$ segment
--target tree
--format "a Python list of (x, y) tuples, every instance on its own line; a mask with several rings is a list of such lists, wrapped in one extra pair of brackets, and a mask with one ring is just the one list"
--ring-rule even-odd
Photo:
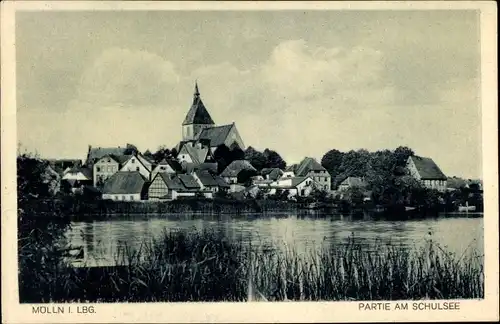
[(251, 184), (251, 178), (257, 175), (257, 171), (252, 170), (248, 170), (244, 169), (239, 172), (237, 176), (237, 182), (240, 184), (244, 184), (247, 186)]
[(154, 157), (152, 153), (151, 153), (149, 149), (148, 149), (144, 152), (144, 156), (150, 159), (154, 159)]
[(169, 149), (164, 146), (160, 146), (157, 151), (153, 155), (152, 153), (153, 160), (154, 158), (155, 163), (158, 163), (165, 159), (168, 159), (173, 158), (172, 153)]
[(231, 162), (237, 160), (244, 160), (245, 158), (245, 153), (242, 149), (237, 146), (236, 146), (232, 149), (231, 150)]
[(279, 154), (275, 151), (266, 148), (263, 153), (266, 158), (266, 167), (269, 168), (278, 168), (284, 170), (286, 167), (286, 163)]
[(394, 152), (395, 166), (398, 167), (403, 167), (405, 166), (409, 156), (414, 156), (414, 151), (408, 147), (402, 146), (397, 147)]
[(250, 145), (246, 150), (244, 156), (245, 160), (249, 161), (252, 165), (255, 168), (259, 171), (266, 167), (267, 158), (262, 152), (258, 151), (252, 147)]
[(226, 145), (222, 144), (218, 146), (214, 152), (214, 158), (217, 163), (218, 169), (218, 174), (220, 174), (232, 161), (232, 152)]
[(342, 163), (343, 155), (343, 153), (335, 149), (333, 149), (324, 154), (324, 155), (321, 160), (321, 165), (328, 171), (332, 178), (332, 179), (336, 177), (339, 173), (339, 169)]
[(136, 146), (132, 144), (127, 143), (126, 146), (126, 148), (124, 154), (126, 155), (137, 154), (139, 152)]

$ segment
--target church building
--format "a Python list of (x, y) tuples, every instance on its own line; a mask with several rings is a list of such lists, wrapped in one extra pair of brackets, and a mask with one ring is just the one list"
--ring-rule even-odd
[(245, 149), (243, 141), (238, 131), (234, 122), (232, 124), (217, 126), (215, 124), (207, 109), (201, 99), (197, 83), (195, 83), (195, 88), (193, 102), (182, 124), (182, 141), (179, 145), (178, 150), (180, 150), (184, 144), (188, 143), (192, 146), (197, 146), (195, 144), (206, 146), (209, 146), (212, 154), (218, 146), (223, 144), (230, 148), (238, 147), (243, 150)]

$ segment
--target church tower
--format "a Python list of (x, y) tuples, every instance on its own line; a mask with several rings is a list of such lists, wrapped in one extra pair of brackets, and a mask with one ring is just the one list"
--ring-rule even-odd
[(182, 135), (184, 141), (192, 140), (196, 139), (198, 134), (205, 128), (210, 128), (215, 126), (214, 122), (204, 105), (200, 97), (197, 83), (196, 81), (194, 93), (193, 102), (182, 124)]

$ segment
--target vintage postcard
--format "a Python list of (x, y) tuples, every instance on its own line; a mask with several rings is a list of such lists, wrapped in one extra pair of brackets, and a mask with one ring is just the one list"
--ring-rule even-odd
[(492, 2), (67, 2), (4, 2), (1, 7), (2, 257), (2, 319), (7, 323), (231, 322), (498, 321), (498, 247), (497, 78), (496, 5)]

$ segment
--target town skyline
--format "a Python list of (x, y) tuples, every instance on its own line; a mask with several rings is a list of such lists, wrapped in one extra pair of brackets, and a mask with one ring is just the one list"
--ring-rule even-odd
[[(278, 152), (289, 165), (309, 156), (319, 159), (330, 149), (345, 151), (363, 149), (371, 151), (407, 146), (419, 155), (433, 158), (446, 175), (481, 179), (481, 120), (479, 96), (479, 65), (480, 61), (477, 14), (473, 11), (429, 12), (388, 12), (368, 14), (361, 12), (262, 12), (258, 13), (186, 12), (173, 14), (168, 12), (116, 13), (21, 13), (17, 19), (18, 140), (24, 148), (48, 158), (84, 158), (89, 145), (96, 147), (135, 145), (142, 151), (156, 151), (159, 145), (173, 148), (182, 137), (181, 124), (190, 106), (195, 80), (199, 83), (201, 97), (217, 125), (236, 123), (245, 145), (261, 150), (269, 148)], [(333, 18), (332, 33), (320, 33)], [(36, 43), (39, 38), (46, 40), (44, 44)], [(132, 17), (138, 23), (130, 25)], [(450, 39), (450, 27), (455, 30)]]

